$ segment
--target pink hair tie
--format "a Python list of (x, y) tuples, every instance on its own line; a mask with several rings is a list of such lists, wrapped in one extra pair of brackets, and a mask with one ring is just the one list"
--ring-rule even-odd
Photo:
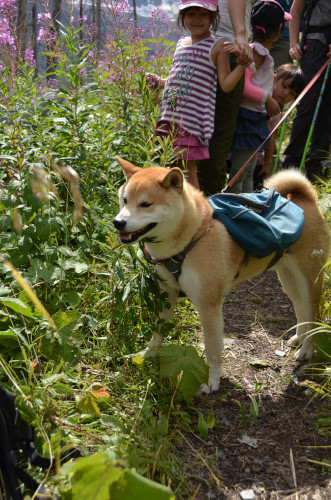
[(265, 35), (266, 33), (266, 31), (264, 27), (256, 25), (253, 26), (257, 29), (258, 29), (262, 30)]

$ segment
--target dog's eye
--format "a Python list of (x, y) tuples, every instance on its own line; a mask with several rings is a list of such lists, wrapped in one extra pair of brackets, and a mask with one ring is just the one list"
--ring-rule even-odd
[(124, 204), (127, 204), (127, 198), (123, 198), (123, 200), (122, 200)]
[(153, 204), (146, 202), (142, 202), (140, 205), (140, 207), (145, 208), (147, 208), (151, 206)]

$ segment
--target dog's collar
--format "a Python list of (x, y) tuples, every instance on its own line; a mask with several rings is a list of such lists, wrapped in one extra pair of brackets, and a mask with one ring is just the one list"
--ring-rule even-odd
[(146, 260), (151, 263), (156, 264), (163, 264), (167, 269), (175, 278), (178, 282), (182, 269), (182, 264), (186, 256), (193, 248), (198, 242), (202, 236), (201, 234), (198, 238), (194, 237), (186, 247), (180, 252), (168, 258), (162, 259), (156, 259), (151, 256), (148, 251), (146, 245), (144, 245), (144, 249)]

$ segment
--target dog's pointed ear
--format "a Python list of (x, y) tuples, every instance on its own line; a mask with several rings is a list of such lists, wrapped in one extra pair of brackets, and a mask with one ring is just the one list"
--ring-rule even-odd
[(140, 170), (140, 167), (137, 167), (132, 164), (129, 162), (117, 156), (114, 157), (114, 158), (118, 163), (122, 169), (125, 175), (127, 180), (129, 180), (130, 177)]
[(172, 188), (174, 188), (180, 195), (183, 191), (183, 187), (184, 177), (182, 172), (179, 168), (175, 167), (171, 168), (161, 183), (161, 186), (167, 189)]

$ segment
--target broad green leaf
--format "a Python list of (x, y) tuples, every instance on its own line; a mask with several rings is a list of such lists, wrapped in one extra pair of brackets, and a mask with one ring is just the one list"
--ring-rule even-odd
[(74, 307), (78, 305), (81, 299), (81, 294), (73, 290), (72, 290), (63, 294), (63, 296), (61, 297), (63, 301), (68, 303), (72, 306)]
[(24, 303), (20, 300), (15, 298), (4, 297), (0, 297), (0, 302), (1, 302), (6, 306), (10, 308), (16, 312), (30, 318), (31, 318), (35, 317), (30, 307)]
[(175, 500), (175, 496), (171, 489), (165, 486), (155, 482), (140, 475), (132, 469), (130, 470), (125, 470), (122, 476), (117, 483), (111, 485), (110, 494), (111, 500)]
[(64, 270), (74, 269), (77, 274), (81, 274), (88, 271), (89, 267), (88, 263), (73, 260), (69, 259), (70, 260), (65, 260), (61, 262), (61, 265)]
[(57, 383), (52, 386), (52, 390), (57, 394), (67, 396), (65, 395), (69, 396), (74, 394), (74, 392), (71, 387), (68, 386), (62, 383)]
[(182, 375), (178, 387), (184, 398), (188, 402), (189, 402), (202, 384), (208, 382), (208, 367), (192, 345), (184, 347), (175, 345), (170, 345), (162, 347), (161, 351), (160, 364), (160, 378), (171, 377), (177, 377), (182, 371)]
[(0, 331), (0, 346), (5, 347), (5, 349), (15, 348), (19, 346), (18, 340), (16, 335), (13, 333), (11, 329), (9, 329), (5, 331)]
[(23, 235), (25, 236), (20, 237), (17, 242), (19, 251), (22, 256), (27, 256), (33, 245), (33, 241), (32, 240), (28, 235)]
[(73, 473), (72, 479), (74, 499), (77, 500), (106, 500), (110, 499), (110, 486), (123, 475), (123, 470), (115, 465), (105, 454), (99, 453), (83, 458), (78, 458), (69, 470), (70, 473)]
[(97, 404), (95, 398), (91, 392), (87, 392), (77, 403), (77, 407), (81, 413), (83, 413), (93, 415), (100, 417), (101, 417), (101, 413)]
[(314, 356), (313, 361), (316, 363), (320, 363), (324, 362), (330, 363), (331, 359), (331, 336), (329, 332), (327, 333), (320, 333), (314, 336), (314, 345), (316, 349), (316, 353)]
[(28, 271), (22, 274), (31, 282), (35, 283), (41, 280), (45, 281), (47, 283), (51, 284), (57, 281), (62, 281), (65, 277), (65, 271), (59, 267), (54, 265), (49, 266), (44, 262), (38, 259), (31, 259), (31, 265)]
[(70, 342), (70, 336), (62, 336), (56, 332), (57, 333), (52, 332), (47, 334), (43, 336), (42, 341), (41, 351), (48, 359), (65, 361), (71, 363), (80, 356), (80, 352), (78, 347)]
[(77, 324), (80, 318), (80, 314), (79, 311), (69, 310), (66, 311), (59, 311), (53, 315), (53, 318), (59, 329), (59, 331), (64, 332), (66, 327), (70, 327), (66, 330), (71, 333), (77, 326)]
[(35, 224), (37, 230), (38, 236), (42, 242), (46, 242), (51, 234), (55, 232), (59, 229), (59, 224), (56, 218), (51, 218), (47, 217), (37, 216), (34, 220), (34, 226)]
[(79, 356), (79, 348), (81, 340), (81, 333), (79, 329), (81, 322), (81, 316), (79, 311), (68, 310), (67, 312), (59, 311), (53, 315), (53, 319), (57, 325), (58, 329), (56, 333), (47, 333), (42, 339), (42, 351), (44, 355), (51, 359), (63, 358), (66, 361), (71, 362)]

